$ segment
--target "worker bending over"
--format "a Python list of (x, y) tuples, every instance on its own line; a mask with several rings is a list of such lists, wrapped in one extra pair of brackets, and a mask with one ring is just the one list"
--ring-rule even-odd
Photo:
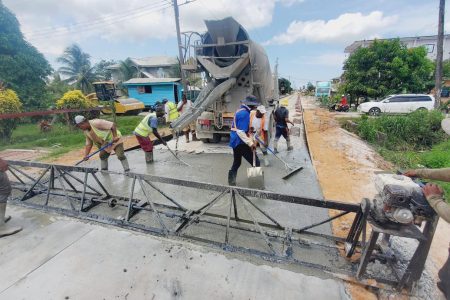
[[(183, 94), (182, 99), (182, 101), (178, 103), (177, 109), (180, 114), (183, 114), (188, 111), (192, 106), (192, 101), (188, 100), (187, 99), (185, 94)], [(195, 121), (186, 126), (183, 130), (184, 133), (186, 138), (186, 143), (189, 143), (189, 134), (191, 131), (192, 135), (192, 141), (199, 141), (196, 137), (195, 128)]]
[(274, 142), (274, 152), (278, 154), (278, 141), (282, 135), (285, 139), (287, 143), (287, 150), (290, 151), (294, 148), (291, 145), (291, 143), (289, 135), (289, 129), (287, 124), (290, 123), (291, 125), (295, 125), (289, 120), (289, 111), (285, 106), (287, 105), (283, 102), (275, 111), (273, 115), (276, 125), (276, 130)]
[[(450, 205), (445, 200), (442, 188), (437, 185), (432, 183), (427, 183), (422, 189), (427, 200), (439, 216), (448, 223), (450, 223)], [(441, 169), (424, 169), (408, 170), (403, 174), (410, 177), (417, 177), (434, 180), (450, 182), (450, 168), (445, 168)], [(449, 247), (449, 256), (446, 262), (440, 271), (437, 273), (440, 280), (437, 284), (438, 288), (444, 293), (447, 299), (450, 299), (450, 244)], [(450, 136), (450, 118), (442, 120), (442, 129)]]
[(6, 236), (14, 234), (22, 230), (22, 227), (8, 225), (7, 223), (10, 219), (10, 217), (5, 217), (6, 208), (7, 204), (7, 200), (12, 190), (6, 171), (8, 170), (8, 166), (7, 162), (0, 158), (0, 238)]
[(263, 144), (258, 142), (256, 139), (256, 145), (259, 146), (263, 154), (263, 158), (265, 166), (269, 166), (269, 161), (267, 157), (267, 150), (266, 148), (269, 144), (268, 134), (269, 124), (266, 117), (266, 109), (263, 105), (259, 105), (256, 109), (251, 111), (250, 116), (250, 124), (249, 124), (252, 134), (256, 135), (257, 137)]
[[(253, 152), (256, 148), (256, 144), (254, 142), (249, 133), (250, 114), (251, 110), (258, 106), (260, 104), (257, 100), (255, 96), (248, 96), (242, 103), (239, 109), (236, 111), (232, 125), (230, 136), (230, 141), (229, 145), (233, 148), (233, 164), (228, 173), (228, 185), (236, 185), (236, 181), (237, 173), (242, 161), (242, 156), (253, 166)], [(258, 168), (260, 165), (260, 161), (255, 153), (255, 164)]]
[(177, 119), (180, 115), (178, 111), (177, 106), (174, 102), (169, 101), (168, 99), (165, 99), (161, 102), (164, 104), (164, 108), (165, 114), (166, 123), (170, 125), (171, 123)]
[(88, 120), (83, 116), (79, 115), (75, 117), (75, 123), (78, 128), (81, 129), (86, 137), (86, 143), (85, 147), (84, 160), (88, 160), (89, 153), (90, 153), (94, 144), (99, 149), (111, 143), (111, 145), (100, 151), (101, 170), (108, 170), (108, 159), (112, 151), (114, 150), (123, 167), (125, 172), (129, 172), (129, 165), (124, 152), (123, 140), (121, 138), (121, 134), (114, 123), (106, 120), (98, 119)]
[(134, 134), (141, 147), (145, 154), (145, 160), (147, 164), (152, 163), (154, 158), (153, 153), (153, 144), (149, 136), (153, 132), (154, 136), (160, 140), (162, 144), (166, 145), (166, 143), (160, 135), (157, 130), (158, 126), (158, 118), (164, 116), (164, 114), (162, 111), (158, 111), (155, 113), (150, 113), (143, 118), (143, 119), (135, 129)]

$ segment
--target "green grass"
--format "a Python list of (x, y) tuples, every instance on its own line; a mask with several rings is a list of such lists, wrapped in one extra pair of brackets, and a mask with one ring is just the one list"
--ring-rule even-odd
[[(450, 139), (435, 145), (430, 150), (422, 151), (399, 151), (389, 150), (383, 147), (378, 147), (378, 152), (387, 160), (393, 163), (397, 167), (402, 170), (421, 168), (446, 168), (450, 167)], [(440, 182), (436, 181), (436, 183), (440, 185), (444, 189), (447, 201), (450, 202), (450, 182)]]
[[(2, 143), (0, 146), (0, 150), (11, 149), (44, 149), (50, 151), (49, 156), (52, 157), (61, 155), (75, 149), (83, 147), (85, 142), (85, 138), (82, 132), (77, 129), (71, 129), (64, 123), (56, 123), (50, 132), (44, 133), (41, 132), (36, 124), (23, 124), (18, 126), (14, 131), (10, 143)], [(122, 116), (117, 118), (118, 126), (123, 136), (132, 134), (134, 129), (143, 117), (137, 116)], [(113, 118), (108, 116), (102, 118), (111, 120)]]
[[(432, 115), (421, 112), (412, 115), (402, 116), (387, 116), (379, 118), (351, 118), (339, 119), (340, 125), (344, 128), (357, 134), (374, 146), (374, 147), (384, 159), (393, 163), (398, 170), (403, 170), (421, 168), (443, 168), (450, 167), (450, 141), (439, 128), (439, 115), (433, 111)], [(450, 183), (444, 182), (435, 182), (444, 188), (447, 201), (450, 201)], [(383, 132), (387, 137), (381, 140), (377, 139), (376, 131)], [(357, 128), (347, 125), (348, 119), (360, 125)]]

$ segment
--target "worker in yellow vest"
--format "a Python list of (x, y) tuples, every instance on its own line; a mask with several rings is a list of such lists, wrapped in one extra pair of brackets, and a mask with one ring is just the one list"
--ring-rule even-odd
[(153, 132), (154, 136), (160, 140), (162, 144), (167, 145), (166, 143), (160, 135), (157, 130), (158, 126), (158, 118), (164, 116), (164, 112), (159, 110), (155, 113), (150, 113), (146, 116), (144, 118), (134, 130), (134, 134), (141, 147), (145, 154), (145, 159), (147, 164), (152, 163), (154, 158), (153, 155), (153, 144), (149, 136)]
[(257, 143), (263, 154), (264, 163), (266, 167), (270, 165), (267, 155), (267, 150), (266, 148), (269, 144), (268, 134), (269, 126), (268, 118), (266, 117), (266, 113), (267, 113), (266, 109), (263, 105), (259, 105), (256, 109), (250, 112), (250, 124), (249, 122), (250, 131), (260, 139), (264, 144)]
[(129, 172), (129, 165), (126, 157), (124, 153), (124, 149), (122, 136), (120, 132), (116, 127), (115, 123), (106, 120), (98, 119), (89, 120), (80, 115), (75, 117), (75, 122), (76, 126), (83, 131), (86, 138), (86, 143), (85, 147), (84, 160), (88, 160), (88, 156), (91, 151), (94, 143), (98, 149), (112, 142), (112, 145), (100, 151), (101, 170), (108, 170), (108, 159), (112, 151), (114, 150), (123, 167), (125, 172)]
[(166, 121), (166, 123), (170, 124), (180, 116), (180, 114), (175, 103), (168, 100), (169, 99), (164, 99), (163, 101)]

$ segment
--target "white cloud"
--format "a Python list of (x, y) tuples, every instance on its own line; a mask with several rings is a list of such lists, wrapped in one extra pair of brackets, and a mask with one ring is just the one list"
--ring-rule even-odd
[(357, 39), (361, 39), (371, 35), (377, 34), (378, 31), (386, 28), (394, 24), (397, 20), (397, 16), (384, 16), (382, 12), (378, 11), (374, 11), (367, 15), (360, 13), (346, 13), (339, 16), (335, 19), (328, 20), (294, 21), (289, 25), (285, 33), (276, 36), (269, 40), (266, 44), (276, 44), (281, 45), (294, 43), (299, 40), (304, 40), (310, 42), (332, 42), (347, 43)]
[[(28, 40), (46, 55), (59, 55), (67, 45), (76, 42), (81, 43), (86, 40), (94, 38), (98, 39), (99, 43), (105, 40), (109, 42), (116, 41), (123, 43), (135, 43), (154, 42), (156, 38), (161, 40), (175, 36), (175, 27), (172, 7), (169, 0), (156, 0), (144, 2), (140, 0), (92, 0), (42, 0), (38, 1), (28, 0), (4, 0), (5, 5), (11, 9), (17, 16), (22, 26), (22, 30)], [(281, 1), (285, 4), (298, 0), (199, 0), (180, 7), (180, 19), (182, 31), (205, 31), (203, 20), (208, 19), (217, 19), (232, 16), (248, 30), (269, 25), (272, 21), (272, 17), (276, 2)]]
[(289, 7), (295, 4), (301, 3), (305, 1), (306, 0), (277, 0), (277, 2), (279, 2), (283, 5)]

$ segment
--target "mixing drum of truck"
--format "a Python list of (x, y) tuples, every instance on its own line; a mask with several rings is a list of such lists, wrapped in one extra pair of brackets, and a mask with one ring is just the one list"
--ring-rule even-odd
[(197, 64), (200, 71), (205, 73), (206, 85), (201, 91), (191, 108), (183, 113), (172, 125), (177, 132), (192, 122), (196, 121), (196, 133), (198, 138), (205, 142), (219, 142), (222, 136), (229, 135), (235, 112), (240, 107), (240, 101), (249, 95), (255, 95), (267, 109), (270, 116), (271, 110), (270, 104), (273, 99), (274, 79), (272, 75), (268, 58), (263, 48), (258, 44), (250, 40), (248, 33), (237, 21), (230, 17), (222, 20), (205, 20), (207, 32), (201, 36), (201, 42), (194, 46)]

